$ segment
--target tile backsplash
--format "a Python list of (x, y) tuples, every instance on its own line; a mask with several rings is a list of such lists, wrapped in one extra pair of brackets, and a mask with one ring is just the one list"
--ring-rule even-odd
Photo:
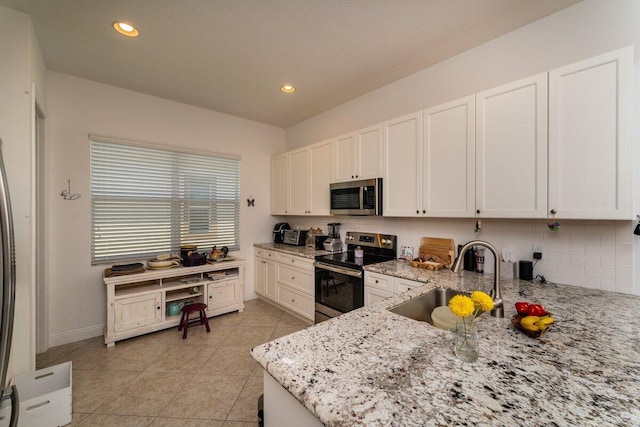
[[(416, 254), (422, 236), (453, 238), (456, 244), (462, 244), (474, 239), (484, 240), (494, 245), (500, 252), (503, 247), (509, 247), (515, 255), (515, 260), (533, 260), (534, 249), (542, 251), (542, 259), (535, 263), (534, 276), (543, 275), (546, 280), (552, 282), (633, 294), (633, 231), (636, 224), (632, 221), (598, 221), (558, 220), (561, 224), (559, 231), (551, 231), (547, 226), (547, 220), (521, 220), (483, 219), (481, 231), (474, 233), (475, 219), (358, 217), (337, 216), (333, 217), (278, 217), (277, 221), (286, 221), (294, 228), (306, 229), (312, 226), (327, 230), (327, 223), (337, 222), (341, 223), (340, 229), (343, 240), (347, 231), (366, 231), (398, 235), (398, 246), (414, 246)], [(485, 273), (493, 273), (493, 261), (491, 253), (486, 251)]]

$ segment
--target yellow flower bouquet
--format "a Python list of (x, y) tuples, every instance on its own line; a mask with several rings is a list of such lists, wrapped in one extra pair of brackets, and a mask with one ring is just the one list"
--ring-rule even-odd
[(462, 360), (470, 362), (477, 360), (478, 355), (477, 351), (478, 339), (474, 324), (475, 318), (483, 312), (494, 309), (494, 301), (487, 293), (480, 291), (473, 291), (470, 296), (462, 295), (457, 295), (451, 298), (448, 305), (453, 314), (461, 318), (459, 322), (456, 331), (455, 352), (456, 356)]

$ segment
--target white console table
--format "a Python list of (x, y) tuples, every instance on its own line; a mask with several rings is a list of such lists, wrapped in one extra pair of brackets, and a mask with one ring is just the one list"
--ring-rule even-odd
[(206, 303), (208, 317), (236, 311), (242, 312), (244, 308), (243, 295), (244, 260), (235, 258), (233, 260), (221, 261), (194, 267), (181, 267), (159, 270), (148, 270), (144, 273), (103, 278), (107, 292), (107, 324), (104, 335), (106, 347), (113, 347), (117, 341), (179, 325), (181, 313), (171, 316), (168, 312), (169, 305), (173, 303), (188, 303), (193, 302)]

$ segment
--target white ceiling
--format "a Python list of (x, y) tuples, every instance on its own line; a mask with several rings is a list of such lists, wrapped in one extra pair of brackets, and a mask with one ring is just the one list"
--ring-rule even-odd
[[(285, 128), (578, 2), (578, 0), (92, 0), (0, 0), (0, 4), (31, 15), (47, 69), (213, 110)], [(114, 20), (129, 21), (137, 26), (141, 34), (137, 39), (124, 38), (110, 27)], [(294, 83), (298, 90), (289, 96), (278, 91), (282, 83)]]

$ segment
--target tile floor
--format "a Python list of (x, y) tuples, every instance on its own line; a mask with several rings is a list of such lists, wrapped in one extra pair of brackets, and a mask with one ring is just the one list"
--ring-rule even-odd
[(258, 425), (257, 400), (262, 391), (262, 370), (249, 355), (249, 350), (257, 345), (305, 328), (310, 325), (262, 300), (245, 301), (245, 310), (241, 313), (236, 312), (209, 319), (211, 332), (207, 334), (204, 326), (190, 327), (186, 341), (181, 339), (182, 333), (173, 328), (119, 342), (112, 348), (106, 348), (102, 336), (53, 348), (37, 356), (37, 366), (41, 368), (72, 360), (73, 426), (127, 426), (246, 427)]

